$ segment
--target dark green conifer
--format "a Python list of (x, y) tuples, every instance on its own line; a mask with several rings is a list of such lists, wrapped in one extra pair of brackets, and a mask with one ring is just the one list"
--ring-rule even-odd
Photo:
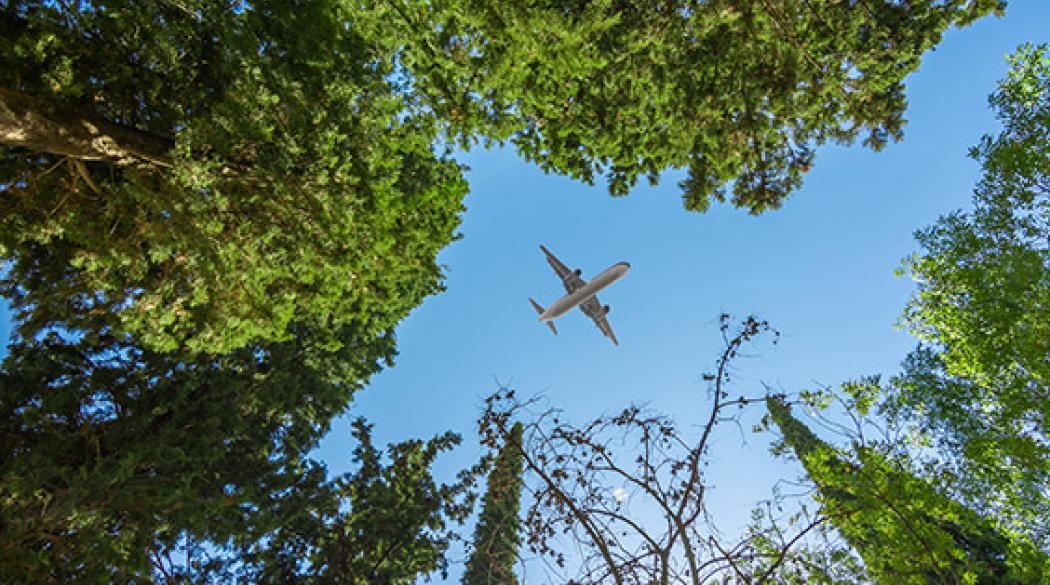
[(521, 423), (516, 423), (499, 453), (489, 478), (482, 509), (475, 532), (473, 547), (462, 581), (463, 585), (512, 585), (518, 583), (514, 571), (520, 539), (520, 522), (519, 515), (522, 484), (523, 462), (522, 443), (523, 429)]

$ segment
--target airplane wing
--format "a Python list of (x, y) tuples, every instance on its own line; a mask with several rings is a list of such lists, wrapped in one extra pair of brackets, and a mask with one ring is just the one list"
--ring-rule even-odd
[(587, 284), (580, 276), (579, 270), (575, 271), (571, 270), (556, 257), (544, 246), (540, 245), (541, 250), (545, 253), (548, 262), (561, 279), (566, 290), (570, 294), (575, 291)]
[(602, 306), (596, 296), (592, 296), (579, 305), (580, 309), (590, 318), (592, 319), (597, 327), (605, 336), (610, 338), (615, 345), (618, 345), (618, 341), (606, 317), (608, 310), (608, 306)]

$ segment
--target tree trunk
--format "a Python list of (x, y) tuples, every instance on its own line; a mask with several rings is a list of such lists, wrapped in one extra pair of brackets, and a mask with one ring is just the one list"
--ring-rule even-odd
[(41, 100), (28, 94), (0, 87), (0, 144), (65, 156), (84, 161), (103, 161), (122, 166), (171, 167), (173, 162), (170, 153), (174, 146), (173, 140), (112, 123), (96, 116), (78, 114), (66, 111), (45, 108)]

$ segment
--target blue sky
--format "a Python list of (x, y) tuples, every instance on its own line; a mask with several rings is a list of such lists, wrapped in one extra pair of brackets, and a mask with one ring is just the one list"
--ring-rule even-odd
[[(803, 187), (778, 210), (756, 217), (722, 204), (704, 215), (683, 210), (675, 173), (666, 174), (658, 187), (638, 186), (625, 198), (610, 198), (602, 185), (591, 187), (539, 171), (507, 150), (476, 150), (465, 155), (471, 189), (458, 240), (441, 253), (448, 291), (428, 299), (399, 326), (397, 366), (380, 373), (358, 396), (315, 453), (336, 473), (350, 470), (349, 419), (362, 415), (374, 423), (377, 443), (432, 436), (451, 429), (464, 435), (464, 445), (440, 461), (438, 473), (447, 480), (482, 454), (474, 430), (482, 399), (504, 381), (526, 395), (541, 392), (578, 422), (638, 402), (673, 415), (684, 429), (698, 424), (709, 402), (701, 376), (719, 352), (718, 313), (757, 314), (782, 331), (780, 345), (759, 344), (755, 357), (739, 362), (735, 389), (746, 394), (763, 394), (763, 383), (788, 392), (874, 373), (892, 374), (915, 341), (893, 325), (912, 289), (911, 281), (893, 276), (902, 258), (917, 250), (912, 233), (948, 211), (968, 205), (979, 167), (965, 153), (985, 133), (997, 131), (986, 98), (1007, 69), (1003, 58), (1022, 42), (1050, 42), (1050, 1), (1012, 0), (1004, 19), (987, 18), (961, 31), (951, 31), (909, 79), (905, 139), (877, 153), (858, 147), (822, 147)], [(798, 471), (768, 456), (769, 435), (738, 434), (727, 429), (716, 443), (710, 481), (715, 487), (709, 503), (728, 530), (740, 524), (777, 479), (793, 477)], [(564, 293), (537, 246), (543, 243), (587, 279), (619, 260), (631, 262), (631, 273), (600, 295), (622, 345), (614, 347), (577, 311), (559, 319), (557, 338), (540, 322), (526, 300), (530, 295), (546, 306)], [(0, 337), (9, 337), (7, 314), (0, 317)]]

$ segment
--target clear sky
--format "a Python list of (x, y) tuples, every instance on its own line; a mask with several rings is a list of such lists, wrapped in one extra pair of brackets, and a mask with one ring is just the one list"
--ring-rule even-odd
[[(673, 415), (685, 429), (698, 424), (709, 403), (700, 374), (713, 363), (719, 349), (718, 313), (755, 314), (770, 321), (783, 335), (779, 346), (760, 345), (758, 355), (738, 363), (737, 391), (762, 395), (762, 382), (788, 392), (874, 373), (892, 374), (915, 341), (893, 325), (913, 287), (909, 280), (893, 276), (902, 258), (918, 249), (911, 234), (950, 210), (968, 206), (979, 167), (965, 153), (983, 134), (997, 130), (986, 99), (1007, 68), (1003, 57), (1023, 42), (1050, 42), (1050, 1), (1012, 0), (1004, 19), (987, 18), (966, 29), (950, 32), (909, 79), (905, 139), (877, 153), (858, 147), (822, 147), (804, 185), (777, 210), (756, 217), (722, 204), (701, 215), (682, 209), (676, 173), (667, 174), (658, 187), (638, 186), (626, 198), (610, 198), (602, 185), (591, 187), (542, 172), (517, 158), (512, 150), (477, 150), (464, 155), (471, 187), (460, 231), (463, 237), (441, 253), (448, 290), (427, 300), (398, 327), (398, 361), (361, 392), (315, 453), (336, 473), (350, 470), (349, 419), (363, 415), (374, 424), (377, 443), (432, 436), (449, 429), (463, 434), (464, 444), (439, 462), (439, 475), (446, 480), (481, 454), (474, 428), (482, 399), (504, 381), (526, 395), (541, 392), (578, 422), (638, 402)], [(729, 530), (745, 521), (754, 502), (768, 496), (775, 481), (798, 473), (768, 456), (769, 436), (726, 431), (715, 445), (710, 504)], [(557, 338), (540, 322), (526, 300), (530, 295), (546, 306), (565, 292), (537, 247), (541, 242), (587, 279), (619, 260), (631, 262), (631, 272), (600, 295), (621, 345), (615, 348), (578, 310), (559, 319)], [(3, 314), (0, 335), (9, 335), (9, 321)], [(458, 566), (449, 578), (458, 582)]]

